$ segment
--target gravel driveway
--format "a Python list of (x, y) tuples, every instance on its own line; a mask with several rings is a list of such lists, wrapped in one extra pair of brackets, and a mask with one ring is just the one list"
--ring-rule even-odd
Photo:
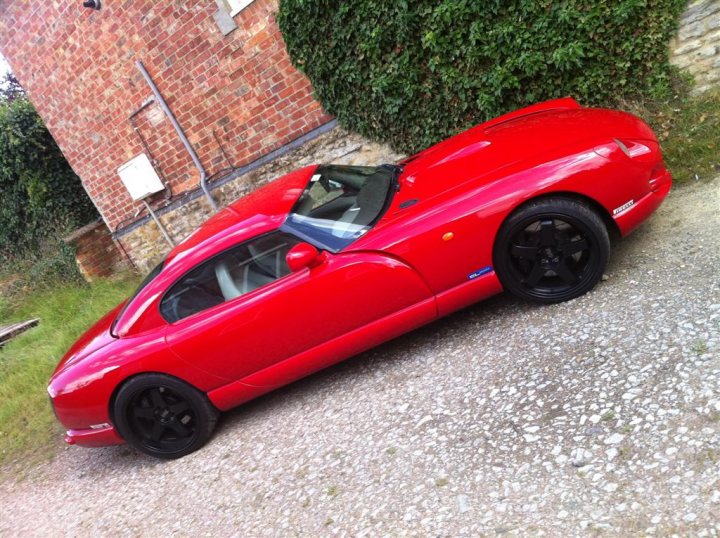
[(0, 483), (0, 535), (89, 535), (326, 536), (428, 536), (636, 534), (718, 536), (720, 525), (720, 180), (675, 190), (660, 211), (632, 236), (615, 245), (607, 277), (594, 292), (571, 302), (548, 307), (528, 305), (503, 295), (454, 315), (227, 414), (208, 447), (180, 461), (161, 463), (121, 447), (102, 449), (69, 448), (21, 481)]

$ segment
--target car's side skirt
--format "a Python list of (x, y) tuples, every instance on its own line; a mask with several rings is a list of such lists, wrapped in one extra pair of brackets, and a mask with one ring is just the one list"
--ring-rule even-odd
[(471, 275), (468, 276), (468, 281), (453, 288), (437, 295), (438, 310), (440, 317), (444, 316), (475, 303), (490, 297), (503, 291), (502, 286), (494, 270), (488, 268), (490, 271), (479, 276)]

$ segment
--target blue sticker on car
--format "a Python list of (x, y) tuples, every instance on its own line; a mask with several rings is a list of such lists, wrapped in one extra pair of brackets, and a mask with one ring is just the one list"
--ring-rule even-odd
[(492, 271), (493, 270), (491, 266), (487, 266), (474, 272), (467, 277), (471, 280), (475, 279), (488, 273)]

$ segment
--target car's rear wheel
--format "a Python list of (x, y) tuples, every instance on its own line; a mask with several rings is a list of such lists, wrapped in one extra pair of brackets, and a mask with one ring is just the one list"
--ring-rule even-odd
[(537, 200), (521, 207), (507, 219), (498, 233), (493, 253), (495, 269), (501, 282), (506, 290), (523, 299), (546, 303), (562, 302), (580, 296), (594, 287), (601, 278), (607, 264), (610, 250), (608, 231), (600, 216), (589, 206), (577, 200), (557, 197)]
[(113, 414), (115, 425), (119, 433), (130, 445), (147, 454), (164, 459), (172, 459), (184, 456), (202, 447), (209, 439), (216, 424), (219, 413), (202, 392), (176, 378), (160, 374), (143, 374), (130, 379), (120, 388), (114, 401)]

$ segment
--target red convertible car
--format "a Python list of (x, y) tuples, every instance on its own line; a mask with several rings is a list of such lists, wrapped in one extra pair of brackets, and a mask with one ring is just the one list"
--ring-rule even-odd
[(600, 279), (609, 257), (609, 234), (627, 235), (651, 214), (668, 194), (671, 184), (655, 135), (643, 121), (624, 112), (586, 108), (569, 98), (546, 102), (502, 116), (448, 139), (397, 164), (374, 167), (310, 166), (286, 175), (223, 209), (165, 257), (129, 300), (105, 316), (66, 353), (47, 387), (58, 419), (67, 429), (67, 443), (96, 447), (125, 442), (155, 457), (176, 458), (196, 450), (208, 440), (221, 412), (504, 290), (521, 298), (546, 303), (570, 300), (590, 290)]

